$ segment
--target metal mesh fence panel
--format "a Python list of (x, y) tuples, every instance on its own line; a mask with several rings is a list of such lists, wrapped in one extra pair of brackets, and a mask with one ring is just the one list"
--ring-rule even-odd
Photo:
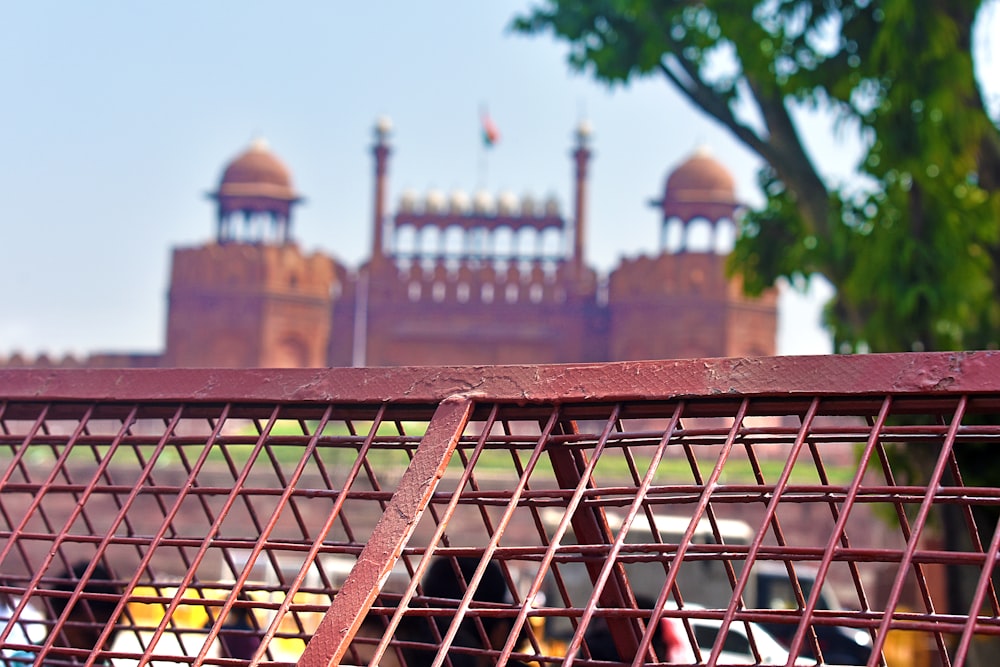
[(977, 653), (993, 651), (1000, 626), (994, 575), (999, 543), (1000, 472), (993, 449), (1000, 438), (1000, 354), (966, 353), (654, 362), (565, 366), (277, 371), (0, 371), (0, 654), (7, 664), (295, 664), (520, 665), (769, 664), (972, 665)]

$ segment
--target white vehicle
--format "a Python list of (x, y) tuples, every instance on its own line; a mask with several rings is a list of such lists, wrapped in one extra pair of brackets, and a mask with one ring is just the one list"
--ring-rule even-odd
[[(46, 634), (46, 628), (43, 615), (32, 606), (28, 605), (23, 609), (19, 618), (14, 623), (5, 640), (4, 645), (19, 645), (36, 644), (44, 641)], [(12, 622), (14, 611), (18, 604), (18, 600), (13, 599), (8, 602), (0, 602), (0, 632), (4, 631), (7, 625)], [(7, 657), (16, 654), (15, 650), (4, 648), (1, 655)]]
[[(790, 656), (780, 643), (763, 628), (755, 623), (737, 621), (730, 624), (724, 638), (717, 664), (721, 666), (726, 665), (787, 665)], [(687, 646), (688, 655), (674, 658), (674, 662), (686, 662), (692, 664), (706, 663), (718, 638), (722, 622), (718, 619), (666, 617), (665, 621), (671, 624), (674, 635), (682, 638), (682, 644), (691, 642), (684, 624), (689, 625), (694, 636), (700, 658), (691, 646)], [(816, 665), (815, 660), (799, 657), (794, 660), (794, 665)], [(760, 660), (755, 657), (751, 643), (751, 636)], [(685, 605), (685, 609), (698, 609), (693, 605)], [(676, 606), (668, 605), (668, 609), (676, 609)]]
[[(678, 570), (676, 581), (684, 600), (711, 607), (726, 607), (732, 595), (732, 589), (724, 560), (718, 559), (693, 559), (690, 549), (685, 562)], [(689, 517), (659, 514), (653, 516), (653, 526), (644, 514), (638, 514), (626, 534), (625, 545), (659, 543), (678, 546), (690, 523)], [(659, 593), (665, 578), (664, 562), (648, 560), (644, 562), (629, 562), (624, 567), (635, 590)], [(719, 519), (716, 524), (723, 542), (727, 545), (746, 548), (751, 542), (755, 534), (748, 524), (742, 521)], [(586, 599), (592, 589), (585, 566), (573, 564), (563, 568), (568, 587), (582, 600)], [(704, 518), (696, 524), (691, 541), (693, 546), (717, 544), (710, 520)], [(542, 519), (551, 537), (563, 516), (562, 510), (550, 509), (542, 512)], [(604, 514), (613, 537), (622, 530), (624, 517), (608, 509)], [(743, 561), (733, 556), (730, 560), (737, 576), (742, 573)], [(755, 595), (755, 580), (751, 579), (744, 594), (748, 599)], [(576, 539), (571, 529), (562, 539), (562, 544), (576, 544)], [(669, 560), (672, 556), (666, 555), (663, 560)]]
[[(694, 527), (686, 556), (677, 571), (675, 582), (685, 602), (715, 609), (727, 608), (733, 592), (725, 560), (729, 561), (737, 578), (742, 576), (744, 563), (737, 550), (749, 546), (755, 536), (752, 528), (744, 521), (720, 519), (715, 522), (719, 537), (707, 518), (702, 518)], [(625, 571), (634, 593), (654, 598), (659, 595), (666, 577), (665, 563), (674, 558), (669, 550), (679, 546), (691, 522), (689, 517), (663, 514), (653, 515), (651, 523), (644, 513), (636, 516), (625, 537), (625, 545), (665, 545), (666, 552), (661, 558), (625, 559)], [(792, 585), (785, 567), (758, 561), (746, 579), (743, 598), (749, 608), (782, 609), (794, 602)], [(816, 629), (825, 659), (835, 664), (866, 665), (871, 652), (871, 641), (866, 633), (835, 626), (817, 625)], [(590, 577), (583, 563), (567, 563), (559, 569), (574, 605), (584, 605), (594, 592)], [(794, 625), (773, 624), (760, 630), (780, 648), (796, 629)], [(815, 582), (815, 570), (801, 563), (794, 568), (798, 584), (805, 595), (809, 595)], [(573, 628), (568, 619), (554, 617), (547, 630), (555, 636), (565, 638), (572, 636)], [(561, 509), (550, 509), (542, 512), (542, 519), (551, 537), (564, 515)], [(612, 536), (618, 535), (623, 528), (624, 516), (606, 509), (605, 517)], [(835, 609), (840, 607), (829, 590), (820, 592), (818, 609)], [(715, 558), (698, 558), (698, 550), (704, 552), (707, 547), (721, 553)], [(560, 542), (565, 545), (575, 544), (575, 538), (571, 528)], [(720, 543), (738, 548), (731, 551), (721, 547)], [(710, 628), (702, 627), (701, 632), (706, 635)], [(805, 646), (803, 651), (810, 652), (810, 646)], [(726, 642), (737, 642), (736, 637)]]

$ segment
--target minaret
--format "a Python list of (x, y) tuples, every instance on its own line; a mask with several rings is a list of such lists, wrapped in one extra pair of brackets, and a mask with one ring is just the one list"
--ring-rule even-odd
[(379, 262), (384, 258), (383, 235), (383, 230), (385, 223), (386, 195), (388, 159), (391, 151), (388, 141), (388, 137), (391, 130), (391, 122), (388, 117), (382, 116), (376, 121), (375, 130), (375, 143), (372, 150), (375, 160), (374, 218), (374, 227), (372, 256), (372, 263)]
[(573, 263), (579, 274), (584, 265), (586, 217), (587, 171), (591, 153), (589, 146), (589, 141), (593, 131), (589, 121), (583, 120), (579, 123), (576, 133), (577, 144), (572, 154), (575, 162), (575, 183), (574, 216), (575, 231), (574, 236)]

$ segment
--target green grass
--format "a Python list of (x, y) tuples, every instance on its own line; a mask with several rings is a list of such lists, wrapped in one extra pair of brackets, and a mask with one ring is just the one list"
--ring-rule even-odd
[[(325, 466), (353, 466), (360, 447), (372, 428), (373, 422), (353, 422), (353, 432), (342, 422), (330, 422), (323, 431), (323, 436), (332, 440), (324, 442), (318, 454)], [(270, 435), (274, 439), (295, 438), (288, 446), (272, 445), (272, 454), (284, 470), (289, 470), (300, 461), (311, 433), (319, 426), (313, 422), (303, 425), (296, 421), (280, 420), (271, 428)], [(223, 437), (226, 444), (212, 447), (206, 455), (211, 464), (226, 465), (227, 456), (237, 468), (242, 468), (252, 455), (262, 424), (247, 423), (240, 431)], [(598, 463), (595, 474), (601, 484), (619, 480), (627, 484), (633, 475), (621, 450), (617, 448), (608, 448)], [(692, 484), (696, 480), (687, 460), (673, 450), (658, 463), (655, 482)], [(493, 476), (517, 476), (511, 452), (504, 447), (483, 451), (475, 471)], [(403, 447), (387, 445), (369, 451), (368, 462), (379, 471), (403, 470), (411, 457)], [(719, 477), (720, 484), (756, 484), (755, 477), (748, 461), (741, 451), (735, 449)], [(427, 422), (383, 422), (376, 435), (393, 439), (405, 433), (406, 447), (412, 450), (427, 428)], [(156, 449), (152, 444), (134, 447), (121, 447), (115, 454), (114, 467), (137, 467), (140, 459), (148, 461)], [(794, 468), (790, 480), (791, 484), (813, 485), (819, 483), (819, 476), (809, 456), (803, 455)], [(96, 466), (97, 457), (105, 457), (110, 448), (103, 444), (94, 450), (89, 447), (75, 447), (68, 458), (74, 465)], [(33, 466), (49, 467), (55, 463), (59, 451), (45, 446), (32, 446), (25, 459)], [(765, 484), (776, 484), (785, 465), (784, 459), (761, 459), (759, 463)], [(847, 485), (856, 473), (853, 465), (826, 467), (830, 484)], [(643, 478), (650, 463), (649, 448), (633, 449), (638, 478)], [(158, 467), (181, 464), (181, 451), (175, 447), (167, 447), (158, 461)], [(715, 458), (698, 452), (701, 478), (707, 480), (715, 464)], [(183, 455), (192, 464), (202, 453), (204, 444), (196, 442), (184, 446)], [(543, 454), (534, 475), (551, 479), (552, 469), (550, 458)], [(461, 457), (456, 454), (451, 461), (450, 472), (455, 475), (462, 469)], [(530, 449), (517, 449), (517, 456), (522, 466), (526, 465), (531, 453)], [(257, 466), (270, 465), (263, 451)], [(0, 465), (11, 457), (9, 450), (0, 455)], [(465, 449), (467, 456), (471, 455), (471, 446)]]
[[(657, 467), (655, 479), (656, 483), (674, 482), (691, 484), (695, 482), (695, 477), (686, 458), (662, 458)], [(595, 475), (600, 481), (607, 480), (630, 480), (632, 475), (625, 457), (610, 451), (603, 456), (595, 469)], [(724, 467), (719, 479), (720, 484), (757, 484), (751, 465), (745, 458), (731, 457)], [(508, 473), (513, 477), (515, 472), (510, 453), (506, 451), (487, 451), (482, 454), (476, 466), (477, 471), (484, 471), (496, 474)], [(788, 483), (799, 485), (814, 485), (820, 483), (820, 477), (814, 465), (809, 461), (800, 460), (793, 469)], [(768, 459), (757, 461), (765, 484), (776, 484), (786, 464), (783, 459)], [(856, 469), (852, 466), (826, 466), (826, 472), (830, 485), (846, 485), (852, 480)], [(636, 473), (640, 479), (645, 475), (651, 461), (650, 456), (636, 455), (635, 459)], [(703, 481), (708, 479), (716, 462), (714, 458), (699, 461), (699, 470)], [(552, 476), (552, 467), (549, 457), (542, 456), (534, 473), (548, 476)], [(530, 452), (522, 451), (518, 455), (523, 466), (527, 464)], [(452, 462), (452, 466), (458, 466), (457, 456)]]

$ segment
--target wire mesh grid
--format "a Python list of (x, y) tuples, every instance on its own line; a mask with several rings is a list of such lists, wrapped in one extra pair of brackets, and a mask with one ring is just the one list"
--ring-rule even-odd
[[(773, 664), (964, 664), (1000, 634), (994, 573), (1000, 538), (994, 530), (1000, 491), (990, 468), (1000, 429), (1000, 357), (975, 357), (986, 366), (962, 377), (954, 362), (934, 355), (894, 355), (844, 379), (801, 380), (821, 368), (803, 360), (775, 388), (748, 377), (727, 392), (699, 379), (700, 389), (610, 390), (633, 366), (538, 367), (518, 372), (472, 369), (395, 370), (388, 383), (371, 371), (332, 371), (337, 389), (317, 389), (301, 374), (232, 372), (219, 390), (216, 377), (188, 370), (175, 390), (150, 389), (162, 375), (130, 372), (139, 385), (115, 392), (114, 375), (39, 377), (3, 373), (8, 396), (0, 404), (0, 649), (6, 664), (369, 664), (446, 665)], [(878, 363), (920, 368), (912, 385), (881, 372)], [(260, 377), (297, 389), (261, 396)], [(926, 380), (942, 364), (948, 369), (948, 386)], [(721, 362), (698, 362), (714, 371), (733, 370)], [(560, 382), (539, 385), (538, 375), (557, 374)], [(694, 361), (673, 370), (695, 373)]]

